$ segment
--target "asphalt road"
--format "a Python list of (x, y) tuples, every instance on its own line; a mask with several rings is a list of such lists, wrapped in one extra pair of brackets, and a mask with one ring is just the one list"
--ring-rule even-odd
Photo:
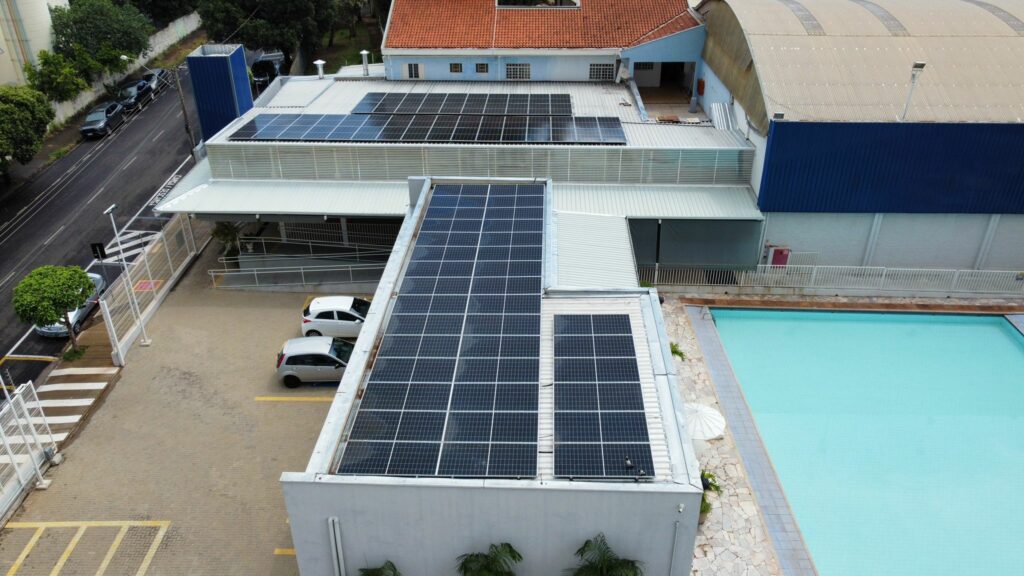
[[(28, 272), (41, 265), (81, 265), (114, 280), (120, 271), (119, 266), (94, 262), (89, 244), (96, 242), (108, 243), (115, 238), (109, 219), (101, 213), (112, 204), (119, 204), (115, 216), (119, 230), (129, 223), (132, 230), (158, 230), (162, 222), (154, 219), (149, 200), (178, 168), (183, 175), (191, 168), (191, 160), (183, 165), (190, 151), (176, 88), (168, 87), (141, 111), (136, 113), (112, 134), (100, 140), (83, 141), (68, 154), (45, 169), (9, 196), (0, 207), (0, 354), (53, 355), (58, 353), (67, 341), (48, 339), (26, 332), (32, 327), (17, 318), (11, 305), (12, 289)], [(35, 378), (44, 366), (40, 362), (8, 362), (2, 366), (18, 383)], [(198, 125), (187, 72), (183, 68), (181, 80), (194, 133), (198, 135)]]

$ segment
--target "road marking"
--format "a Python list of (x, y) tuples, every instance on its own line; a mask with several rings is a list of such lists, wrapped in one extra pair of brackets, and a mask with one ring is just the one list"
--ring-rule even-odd
[(120, 368), (112, 367), (85, 367), (83, 368), (68, 368), (58, 369), (51, 372), (50, 376), (56, 376), (74, 374), (74, 375), (89, 374), (117, 374)]
[(47, 384), (37, 387), (36, 391), (39, 393), (72, 391), (78, 391), (101, 390), (105, 388), (107, 384), (106, 382), (79, 382), (75, 383), (69, 383)]
[(151, 142), (156, 142), (166, 131), (166, 129), (162, 130), (155, 136), (155, 137), (151, 139)]
[[(39, 540), (46, 527), (38, 527), (35, 532), (21, 552), (6, 574), (6, 576), (14, 576), (18, 571)], [(13, 523), (8, 523), (9, 528)]]
[(280, 556), (295, 556), (296, 552), (294, 548), (275, 548), (274, 554)]
[(15, 271), (12, 271), (0, 281), (0, 286), (3, 286), (15, 273)]
[(105, 190), (105, 186), (102, 186), (87, 200), (86, 205), (87, 205), (93, 201), (94, 200)]
[(34, 522), (30, 521), (20, 522), (10, 522), (6, 524), (6, 528), (18, 529), (33, 528), (76, 528), (81, 526), (92, 527), (119, 527), (123, 526), (134, 527), (162, 527), (170, 525), (170, 521), (162, 521), (157, 520), (153, 521), (44, 521)]
[(0, 365), (7, 361), (35, 361), (52, 362), (58, 360), (58, 358), (53, 356), (44, 356), (26, 355), (10, 354), (0, 359)]
[(85, 407), (89, 406), (93, 403), (94, 399), (90, 398), (77, 398), (73, 399), (43, 399), (38, 401), (37, 405), (44, 408), (55, 408), (78, 407)]
[(161, 526), (154, 540), (142, 562), (135, 576), (144, 576), (146, 573), (160, 544), (166, 533), (170, 522), (164, 522)]
[(95, 576), (103, 576), (122, 541), (129, 528), (130, 527), (126, 525), (121, 527), (114, 539), (98, 569)]
[(258, 402), (323, 402), (325, 403), (334, 401), (334, 396), (257, 396), (254, 400)]
[(125, 170), (137, 159), (137, 155), (131, 158), (121, 169), (121, 172)]
[(182, 116), (182, 112), (179, 110), (176, 115), (176, 118), (180, 118)]
[[(29, 422), (31, 424), (48, 424), (53, 425), (72, 424), (76, 423), (81, 419), (81, 415), (75, 415), (71, 416), (59, 416), (37, 417), (30, 417)], [(17, 420), (21, 425), (26, 423), (24, 418)]]
[(52, 569), (49, 576), (58, 576), (72, 553), (77, 546), (87, 528), (86, 526), (80, 526)]
[(66, 226), (67, 225), (61, 225), (48, 239), (44, 241), (43, 245), (49, 245), (51, 241), (53, 241), (60, 232), (63, 231)]
[[(35, 437), (9, 436), (8, 435), (7, 440), (11, 445), (16, 445), (35, 444), (36, 442)], [(67, 437), (69, 433), (64, 432), (60, 433), (54, 433), (46, 436), (51, 437), (53, 442), (63, 442)], [(40, 437), (40, 440), (46, 441), (46, 437)]]

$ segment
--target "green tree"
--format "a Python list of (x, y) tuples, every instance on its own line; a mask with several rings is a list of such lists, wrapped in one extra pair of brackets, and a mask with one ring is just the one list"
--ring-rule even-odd
[(50, 103), (44, 94), (28, 86), (0, 86), (0, 170), (6, 173), (10, 160), (14, 159), (23, 164), (31, 161), (40, 148), (49, 123), (54, 119), (54, 113)]
[(600, 533), (592, 539), (588, 539), (574, 554), (580, 559), (578, 567), (567, 569), (565, 573), (568, 576), (643, 576), (642, 564), (637, 561), (619, 557), (610, 547), (603, 533)]
[(139, 57), (149, 50), (149, 37), (155, 30), (149, 19), (131, 4), (118, 5), (109, 0), (76, 0), (66, 7), (56, 6), (51, 8), (51, 14), (55, 51), (71, 61), (82, 76), (92, 82), (102, 72), (116, 73), (124, 71), (127, 63), (120, 59), (121, 54), (134, 58)]
[(41, 326), (63, 323), (67, 329), (70, 336), (73, 349), (78, 350), (77, 337), (74, 328), (70, 323), (67, 313), (84, 305), (95, 288), (91, 280), (84, 270), (77, 266), (43, 266), (32, 271), (14, 288), (12, 302), (15, 313), (22, 321)]
[(522, 561), (522, 555), (509, 543), (502, 543), (498, 544), (491, 544), (487, 552), (470, 553), (459, 556), (457, 569), (460, 576), (515, 576), (514, 565)]
[(121, 0), (121, 3), (129, 3), (133, 5), (150, 18), (155, 23), (157, 27), (163, 27), (177, 18), (184, 16), (196, 10), (197, 0)]
[(36, 66), (27, 61), (24, 68), (30, 86), (46, 95), (51, 100), (57, 102), (64, 102), (72, 99), (88, 87), (88, 83), (83, 79), (73, 63), (60, 54), (52, 53), (46, 50), (41, 50), (38, 54)]
[(371, 568), (363, 568), (359, 570), (360, 576), (401, 576), (400, 572), (394, 564), (389, 559), (382, 566)]

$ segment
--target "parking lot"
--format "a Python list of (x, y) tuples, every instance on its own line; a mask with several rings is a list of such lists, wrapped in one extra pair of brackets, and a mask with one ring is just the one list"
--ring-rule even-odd
[(286, 389), (275, 380), (275, 357), (283, 341), (296, 336), (305, 294), (215, 291), (205, 271), (215, 263), (212, 245), (169, 297), (148, 327), (152, 346), (133, 348), (119, 381), (78, 438), (65, 451), (66, 461), (47, 474), (54, 482), (48, 490), (33, 492), (0, 535), (0, 574), (204, 575), (297, 575), (287, 518), (278, 481), (281, 471), (303, 469), (336, 388), (325, 386)]

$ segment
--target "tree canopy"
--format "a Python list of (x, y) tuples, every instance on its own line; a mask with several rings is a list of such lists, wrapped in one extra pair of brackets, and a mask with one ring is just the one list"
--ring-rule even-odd
[(84, 305), (95, 288), (91, 280), (84, 270), (77, 266), (43, 266), (32, 271), (14, 288), (12, 302), (15, 313), (22, 321), (41, 326), (64, 323), (71, 337), (73, 346), (77, 351), (77, 339), (67, 317), (67, 313)]
[(129, 3), (133, 5), (150, 18), (158, 27), (162, 27), (176, 19), (192, 12), (196, 9), (197, 0), (122, 0), (122, 3)]
[(27, 61), (24, 68), (30, 86), (46, 95), (51, 100), (57, 102), (64, 102), (72, 99), (82, 91), (88, 88), (88, 84), (82, 77), (76, 69), (73, 63), (60, 54), (43, 50), (39, 52), (36, 66)]
[(608, 543), (604, 534), (600, 533), (592, 539), (588, 539), (574, 554), (579, 558), (579, 565), (566, 571), (566, 576), (643, 576), (642, 563), (634, 560), (619, 557), (612, 549)]
[(514, 566), (523, 559), (520, 553), (509, 543), (501, 543), (499, 544), (491, 544), (487, 552), (482, 552), (465, 554), (458, 557), (457, 570), (460, 576), (515, 576)]
[(149, 37), (154, 31), (154, 27), (147, 17), (131, 4), (117, 5), (110, 0), (76, 0), (67, 7), (57, 6), (51, 8), (51, 14), (55, 51), (71, 61), (80, 74), (87, 80), (95, 80), (102, 72), (122, 72), (127, 64), (119, 58), (123, 54), (135, 59), (149, 50)]
[(44, 94), (28, 86), (0, 86), (0, 170), (6, 171), (10, 158), (23, 164), (28, 162), (35, 156), (42, 144), (42, 139), (54, 115), (50, 103)]

